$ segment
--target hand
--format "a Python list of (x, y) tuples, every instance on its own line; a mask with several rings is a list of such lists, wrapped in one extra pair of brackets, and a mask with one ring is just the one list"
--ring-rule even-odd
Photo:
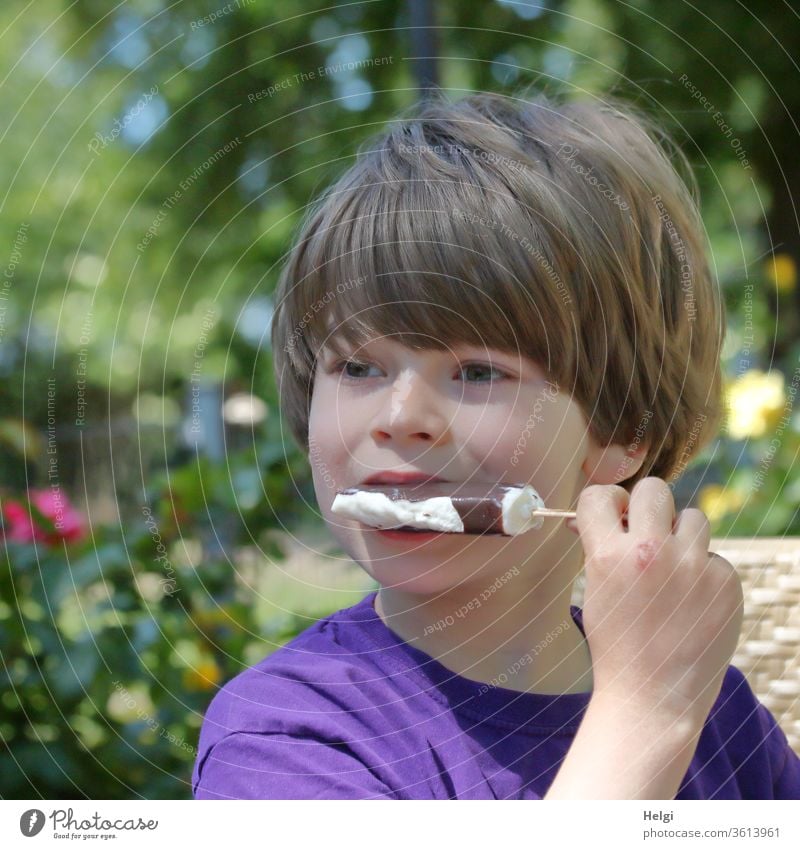
[[(730, 660), (737, 646), (742, 622), (743, 596), (740, 579), (729, 561), (709, 551), (710, 525), (704, 513), (694, 508), (682, 511), (676, 522), (674, 503), (670, 489), (663, 480), (651, 476), (636, 483), (631, 494), (619, 486), (592, 485), (583, 490), (578, 501), (576, 523), (585, 556), (586, 579), (583, 622), (592, 657), (595, 697), (638, 715), (645, 710), (704, 723), (718, 695)], [(628, 528), (624, 528), (623, 515), (627, 509)]]

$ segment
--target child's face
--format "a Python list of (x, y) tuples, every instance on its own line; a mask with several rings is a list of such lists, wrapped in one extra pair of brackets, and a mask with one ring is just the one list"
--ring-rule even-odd
[(357, 349), (345, 346), (346, 362), (328, 348), (321, 350), (316, 370), (309, 425), (310, 453), (316, 493), (322, 514), (345, 551), (383, 586), (402, 586), (406, 592), (443, 591), (454, 579), (464, 580), (507, 569), (510, 560), (523, 560), (540, 546), (555, 551), (557, 538), (563, 548), (575, 539), (556, 519), (539, 529), (511, 538), (502, 536), (389, 534), (330, 513), (337, 490), (357, 486), (380, 471), (415, 471), (453, 482), (517, 483), (531, 483), (549, 507), (570, 509), (586, 481), (581, 468), (585, 455), (588, 425), (580, 408), (530, 359), (478, 346), (461, 346), (443, 351), (410, 349), (385, 336)]

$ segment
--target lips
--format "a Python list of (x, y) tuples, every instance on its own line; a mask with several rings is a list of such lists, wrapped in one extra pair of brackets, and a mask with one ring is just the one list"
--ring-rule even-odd
[(362, 481), (362, 485), (400, 485), (419, 484), (431, 482), (446, 482), (443, 478), (419, 472), (407, 471), (384, 471), (372, 475)]

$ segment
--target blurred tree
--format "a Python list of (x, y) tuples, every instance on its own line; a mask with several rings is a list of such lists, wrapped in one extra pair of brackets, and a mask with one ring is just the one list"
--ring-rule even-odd
[[(800, 55), (800, 22), (789, 3), (665, 3), (654, 0), (488, 0), (482, 3), (427, 3), (436, 29), (429, 32), (416, 14), (424, 4), (385, 0), (335, 5), (316, 0), (264, 3), (253, 0), (127, 0), (116, 5), (96, 0), (8, 1), (0, 52), (4, 117), (0, 139), (0, 229), (3, 247), (0, 293), (0, 487), (22, 490), (47, 483), (49, 446), (56, 445), (61, 479), (80, 474), (87, 489), (99, 485), (85, 453), (111, 418), (135, 419), (126, 479), (136, 511), (148, 503), (176, 562), (182, 550), (204, 553), (181, 564), (178, 595), (166, 591), (152, 552), (153, 533), (142, 520), (92, 530), (92, 541), (80, 553), (10, 544), (0, 576), (0, 643), (4, 660), (0, 730), (4, 745), (14, 744), (17, 772), (2, 775), (2, 795), (90, 796), (187, 795), (174, 776), (188, 779), (199, 720), (213, 685), (311, 622), (285, 620), (244, 581), (234, 588), (226, 552), (208, 553), (218, 525), (228, 522), (235, 542), (267, 547), (263, 533), (293, 517), (314, 515), (307, 462), (280, 427), (268, 345), (272, 294), (282, 260), (308, 203), (354, 159), (359, 144), (418, 98), (414, 59), (436, 50), (439, 83), (453, 98), (477, 89), (514, 93), (524, 85), (584, 98), (612, 91), (635, 102), (674, 134), (698, 175), (713, 258), (730, 310), (729, 338), (724, 351), (732, 413), (727, 438), (705, 456), (716, 478), (699, 495), (718, 533), (798, 533), (800, 420), (793, 408), (800, 370), (798, 185), (796, 56)], [(194, 456), (190, 446), (171, 454), (177, 404), (185, 406), (195, 377), (261, 396), (272, 411), (246, 451), (232, 452), (224, 468)], [(148, 449), (183, 464), (154, 478), (147, 471)], [(186, 696), (161, 687), (179, 669)]]
[[(250, 389), (276, 406), (268, 346), (270, 299), (282, 258), (309, 201), (353, 160), (359, 143), (418, 97), (411, 41), (415, 4), (382, 0), (332, 7), (322, 2), (270, 4), (200, 0), (167, 5), (155, 0), (130, 0), (113, 7), (95, 0), (27, 5), (13, 0), (17, 13), (3, 35), (0, 62), (7, 105), (2, 164), (5, 186), (0, 222), (13, 274), (6, 288), (1, 360), (3, 405), (41, 424), (48, 414), (43, 382), (55, 367), (59, 428), (75, 437), (78, 378), (86, 377), (83, 401), (94, 421), (128, 410), (137, 392), (184, 397), (192, 374)], [(589, 97), (610, 89), (633, 100), (672, 130), (690, 157), (703, 190), (705, 219), (732, 315), (728, 358), (743, 344), (743, 281), (754, 281), (755, 365), (785, 362), (790, 372), (800, 353), (796, 273), (800, 249), (793, 199), (799, 177), (794, 159), (796, 89), (791, 80), (800, 27), (782, 4), (735, 5), (716, 0), (699, 9), (687, 4), (667, 7), (652, 0), (553, 0), (549, 3), (500, 0), (478, 4), (433, 4), (441, 85), (454, 96), (477, 88), (514, 92), (522, 84)]]

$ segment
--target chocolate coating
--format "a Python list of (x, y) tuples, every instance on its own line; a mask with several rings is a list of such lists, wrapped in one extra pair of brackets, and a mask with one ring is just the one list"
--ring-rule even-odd
[[(437, 497), (449, 497), (464, 525), (464, 534), (507, 534), (507, 530), (503, 527), (503, 498), (509, 490), (521, 489), (522, 485), (517, 486), (504, 484), (489, 486), (481, 482), (455, 484), (443, 482), (428, 482), (414, 485), (365, 485), (340, 491), (342, 495), (349, 495), (360, 491), (382, 493), (392, 501), (403, 500), (418, 502)], [(425, 529), (402, 527), (406, 529), (419, 531)]]

